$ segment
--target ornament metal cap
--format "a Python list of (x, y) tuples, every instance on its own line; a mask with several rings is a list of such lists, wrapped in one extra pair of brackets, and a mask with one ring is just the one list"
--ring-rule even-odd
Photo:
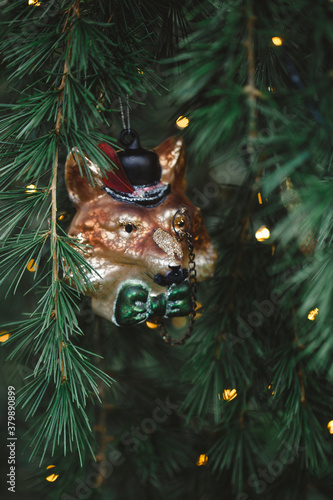
[[(118, 157), (131, 184), (135, 186), (146, 186), (159, 183), (161, 178), (161, 166), (159, 162), (159, 158), (156, 152), (145, 149), (141, 147), (139, 137), (136, 131), (130, 129), (129, 131), (125, 129), (120, 134), (119, 141), (125, 148), (125, 150), (118, 153)], [(130, 142), (125, 140), (126, 136), (130, 136), (131, 138)]]

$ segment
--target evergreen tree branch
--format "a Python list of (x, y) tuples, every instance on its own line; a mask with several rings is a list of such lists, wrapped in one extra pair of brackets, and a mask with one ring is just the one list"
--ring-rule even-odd
[[(67, 56), (65, 60), (62, 79), (59, 89), (58, 108), (55, 126), (55, 131), (57, 138), (52, 180), (50, 189), (51, 193), (51, 197), (52, 241), (51, 248), (53, 248), (53, 281), (55, 285), (59, 278), (58, 264), (57, 229), (57, 180), (59, 161), (59, 154), (60, 138), (59, 140), (63, 117), (63, 102), (67, 77), (68, 77), (70, 52), (69, 47), (71, 37), (70, 34), (67, 48)], [(79, 0), (75, 0), (71, 7), (68, 9), (68, 13), (62, 32), (65, 32), (69, 16), (72, 12), (79, 18)], [(67, 379), (65, 372), (63, 358), (63, 349), (61, 339), (59, 336), (60, 367), (62, 374), (62, 379), (63, 381)], [(57, 318), (57, 309), (58, 295), (57, 288), (55, 288), (54, 299), (54, 307), (53, 316), (56, 321)], [(69, 32), (70, 33), (71, 29), (70, 27)]]

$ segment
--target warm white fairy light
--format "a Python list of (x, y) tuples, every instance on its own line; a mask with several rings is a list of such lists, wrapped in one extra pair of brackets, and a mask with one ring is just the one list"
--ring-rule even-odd
[(307, 317), (310, 321), (314, 321), (319, 312), (319, 310), (320, 309), (316, 308), (310, 311), (309, 312)]
[(30, 184), (26, 186), (26, 188), (25, 192), (28, 194), (36, 193), (37, 191), (37, 189), (35, 185), (34, 184)]
[(5, 330), (4, 330), (0, 332), (0, 342), (2, 343), (8, 340), (11, 334), (9, 333)]
[(261, 226), (256, 232), (255, 234), (255, 238), (259, 241), (263, 241), (269, 239), (270, 235), (270, 233), (269, 229), (265, 226)]
[[(47, 477), (46, 476), (46, 480), (49, 482), (53, 482), (57, 480), (56, 479), (60, 476), (56, 474), (52, 474)], [(46, 468), (49, 469), (53, 468), (56, 466), (54, 465), (50, 465)]]
[(185, 327), (187, 324), (188, 320), (189, 319), (185, 316), (181, 317), (176, 317), (172, 318), (172, 324), (176, 329), (180, 329)]
[(203, 466), (207, 464), (208, 460), (208, 456), (204, 454), (201, 454), (198, 458), (196, 464), (198, 466)]
[(176, 121), (176, 126), (181, 129), (182, 129), (186, 128), (189, 124), (189, 119), (185, 116), (179, 116), (177, 120)]
[(283, 42), (281, 38), (277, 36), (273, 37), (272, 36), (272, 41), (274, 45), (279, 46), (281, 46)]
[(37, 268), (37, 262), (33, 259), (31, 259), (28, 263), (26, 267), (29, 272), (36, 272)]
[(146, 321), (146, 325), (148, 328), (155, 329), (160, 325), (157, 324), (152, 322)]
[(68, 214), (66, 212), (62, 212), (59, 216), (58, 219), (59, 221), (64, 220), (67, 216)]
[[(237, 396), (237, 390), (235, 389), (225, 389), (223, 392), (222, 396), (225, 401), (230, 401), (236, 398)], [(218, 397), (221, 401), (221, 395), (219, 392)]]

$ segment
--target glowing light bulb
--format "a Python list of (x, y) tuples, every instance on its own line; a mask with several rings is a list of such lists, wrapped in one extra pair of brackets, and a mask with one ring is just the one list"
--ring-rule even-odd
[[(230, 401), (236, 398), (237, 396), (237, 390), (235, 389), (229, 390), (231, 389), (225, 389), (222, 394), (224, 400), (229, 401)], [(218, 396), (221, 401), (221, 396), (219, 393)]]
[(35, 272), (37, 269), (37, 262), (33, 259), (31, 259), (28, 263), (26, 267), (28, 271), (33, 272)]
[(41, 4), (42, 3), (37, 0), (28, 0), (28, 5), (36, 6), (40, 6)]
[(148, 328), (155, 329), (159, 326), (158, 324), (147, 321), (146, 320), (146, 325)]
[(60, 221), (64, 219), (65, 219), (65, 218), (67, 214), (66, 212), (63, 212), (59, 215), (58, 220)]
[(262, 197), (260, 192), (258, 192), (258, 200), (259, 204), (263, 204)]
[(187, 323), (187, 317), (174, 317), (176, 318), (172, 318), (172, 324), (175, 328), (179, 329), (185, 327)]
[(11, 335), (6, 331), (4, 330), (0, 332), (0, 342), (2, 343), (8, 340)]
[(273, 39), (272, 40), (273, 44), (277, 46), (281, 46), (283, 42), (281, 38), (276, 36), (271, 38)]
[(37, 189), (35, 185), (33, 184), (29, 184), (31, 185), (27, 185), (26, 188), (25, 192), (28, 194), (36, 193), (37, 191)]
[(208, 456), (204, 454), (201, 454), (198, 458), (196, 464), (198, 466), (203, 466), (207, 464), (208, 460)]
[(53, 482), (56, 481), (56, 480), (59, 476), (60, 475), (52, 474), (47, 477), (46, 476), (46, 480), (49, 482)]
[(308, 314), (307, 318), (311, 321), (314, 321), (319, 312), (319, 310), (320, 309), (316, 308), (312, 310), (308, 313)]
[[(46, 476), (46, 480), (49, 482), (53, 482), (57, 480), (56, 479), (60, 476), (56, 474), (52, 474), (47, 477)], [(55, 467), (55, 465), (50, 465), (45, 469), (50, 469)]]
[[(172, 318), (172, 324), (175, 328), (180, 329), (185, 327), (188, 323), (190, 315), (187, 316), (177, 317)], [(195, 312), (202, 308), (202, 304), (200, 302), (196, 302)], [(197, 311), (196, 315), (196, 319), (200, 318), (202, 315), (202, 313), (198, 313)]]
[(256, 232), (255, 234), (255, 238), (259, 241), (263, 241), (269, 239), (270, 235), (270, 233), (269, 229), (265, 226), (261, 226)]
[(330, 434), (333, 434), (333, 420), (331, 420), (327, 425), (327, 427), (329, 431)]
[(176, 121), (176, 126), (181, 129), (182, 129), (186, 128), (189, 124), (189, 119), (185, 116), (180, 116)]
[[(197, 302), (196, 305), (195, 311), (201, 310), (200, 309), (203, 307), (201, 303), (199, 302)], [(201, 317), (202, 315), (202, 313), (198, 313), (197, 311), (196, 315), (196, 317), (197, 319)]]

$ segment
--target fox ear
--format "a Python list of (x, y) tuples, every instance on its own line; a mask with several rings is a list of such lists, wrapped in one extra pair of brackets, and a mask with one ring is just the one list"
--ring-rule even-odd
[(182, 136), (174, 136), (169, 138), (156, 148), (154, 149), (158, 155), (162, 169), (162, 175), (161, 179), (163, 183), (170, 184), (175, 189), (177, 189), (185, 191), (187, 183), (185, 178), (186, 164), (185, 142)]
[(78, 150), (74, 149), (67, 158), (65, 166), (65, 179), (69, 197), (74, 204), (79, 205), (80, 203), (88, 201), (104, 194), (103, 188), (104, 188), (103, 176), (99, 167), (90, 160), (89, 158), (85, 157), (86, 166), (90, 171), (94, 186), (89, 181), (84, 167), (82, 158)]

